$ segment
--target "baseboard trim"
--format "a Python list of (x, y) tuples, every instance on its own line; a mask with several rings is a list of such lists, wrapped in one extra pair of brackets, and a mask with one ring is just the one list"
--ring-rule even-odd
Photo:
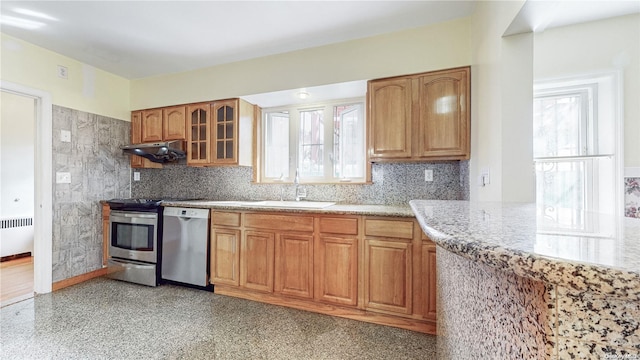
[(96, 270), (90, 272), (73, 277), (56, 282), (52, 283), (52, 291), (56, 291), (61, 289), (67, 287), (81, 283), (87, 281), (96, 277), (99, 277), (107, 274), (107, 268), (104, 268)]
[(286, 297), (282, 297), (274, 294), (256, 292), (223, 285), (214, 285), (214, 293), (221, 295), (236, 297), (240, 298), (303, 310), (360, 321), (401, 328), (413, 331), (434, 335), (437, 333), (436, 325), (436, 321), (422, 319), (408, 318), (369, 311), (361, 309), (345, 307), (320, 303), (312, 300), (301, 300)]
[(33, 253), (29, 252), (24, 252), (26, 253), (22, 253), (11, 255), (0, 257), (0, 262), (5, 262), (27, 257), (31, 257)]

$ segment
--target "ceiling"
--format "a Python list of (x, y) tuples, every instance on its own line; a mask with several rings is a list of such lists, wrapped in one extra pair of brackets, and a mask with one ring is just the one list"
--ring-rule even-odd
[(471, 15), (475, 7), (475, 1), (10, 1), (2, 0), (0, 4), (1, 15), (0, 30), (4, 33), (129, 79), (134, 79), (186, 71), (221, 64), (361, 38), (454, 19)]
[[(278, 1), (272, 0), (246, 1), (21, 1), (1, 0), (0, 5), (0, 31), (4, 33), (128, 79), (136, 79), (186, 71), (232, 62), (314, 47), (418, 27), (472, 15), (479, 0), (411, 1), (378, 0), (372, 1)], [(640, 0), (528, 0), (504, 35), (530, 31), (542, 31), (548, 28), (640, 12)], [(246, 96), (247, 100), (265, 107), (316, 101), (340, 93), (344, 98), (363, 96), (366, 90), (366, 80), (283, 92)], [(302, 91), (312, 94), (311, 99), (305, 100), (294, 95)]]
[(636, 13), (640, 13), (640, 0), (609, 0), (605, 1), (591, 0), (563, 0), (546, 1), (544, 0), (530, 0), (525, 3), (516, 17), (504, 33), (505, 36), (529, 32), (542, 32), (547, 29), (620, 16)]

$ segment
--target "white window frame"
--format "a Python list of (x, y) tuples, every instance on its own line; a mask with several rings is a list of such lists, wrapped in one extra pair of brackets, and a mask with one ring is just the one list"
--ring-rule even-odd
[[(590, 216), (588, 212), (601, 212), (600, 200), (606, 200), (604, 213), (620, 216), (622, 212), (622, 204), (623, 192), (622, 185), (623, 153), (623, 115), (621, 73), (617, 71), (608, 71), (581, 75), (568, 78), (552, 79), (537, 82), (534, 87), (534, 98), (564, 94), (571, 92), (584, 91), (590, 94), (591, 100), (587, 103), (592, 109), (588, 114), (586, 130), (587, 143), (576, 156), (565, 156), (533, 157), (536, 165), (557, 161), (579, 161), (585, 163), (586, 173), (586, 208), (587, 212), (585, 222), (586, 226), (567, 228), (539, 224), (539, 233), (588, 233), (592, 236), (606, 236), (615, 230), (615, 224), (609, 223), (598, 223)], [(598, 190), (608, 185), (608, 181), (599, 184), (598, 175), (601, 172), (612, 172), (612, 184), (614, 195), (610, 198), (604, 199)], [(599, 169), (599, 159), (609, 158), (610, 162), (606, 166), (608, 170)], [(603, 143), (604, 138), (604, 148), (600, 148), (599, 144)], [(603, 131), (607, 132), (605, 137), (601, 137)]]
[[(306, 176), (300, 171), (299, 182), (310, 184), (317, 183), (366, 183), (367, 176), (366, 171), (366, 105), (365, 98), (349, 98), (309, 104), (302, 104), (262, 109), (261, 131), (258, 135), (260, 139), (259, 173), (257, 177), (257, 183), (290, 183), (294, 181), (296, 169), (300, 168), (299, 164), (300, 150), (300, 112), (320, 109), (324, 110), (323, 119), (324, 125), (323, 176)], [(334, 177), (333, 161), (334, 141), (334, 107), (339, 106), (350, 105), (352, 104), (361, 104), (363, 127), (362, 132), (363, 176), (356, 178), (345, 177), (341, 178)], [(265, 175), (266, 148), (265, 134), (266, 128), (266, 121), (270, 114), (288, 112), (289, 116), (289, 173), (269, 177)]]

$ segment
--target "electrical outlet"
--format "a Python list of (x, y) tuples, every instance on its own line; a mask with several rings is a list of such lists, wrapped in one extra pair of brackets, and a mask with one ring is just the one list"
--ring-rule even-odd
[(61, 142), (71, 142), (71, 132), (67, 130), (61, 130), (60, 137)]
[(425, 169), (425, 182), (432, 182), (433, 180), (433, 170), (431, 169)]
[(136, 181), (140, 181), (140, 172), (134, 172), (133, 175), (133, 180)]
[(56, 183), (58, 184), (71, 183), (71, 176), (69, 172), (56, 172)]
[(64, 79), (68, 79), (68, 68), (64, 66), (60, 65), (57, 66), (57, 71), (58, 77)]

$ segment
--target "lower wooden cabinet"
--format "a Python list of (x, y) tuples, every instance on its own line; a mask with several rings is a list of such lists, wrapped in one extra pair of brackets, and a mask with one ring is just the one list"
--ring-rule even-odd
[(242, 239), (240, 260), (241, 264), (240, 280), (240, 285), (245, 288), (271, 293), (274, 289), (274, 261), (275, 237), (274, 233), (251, 231), (246, 231)]
[(313, 295), (313, 235), (289, 234), (284, 233), (278, 236), (275, 259), (275, 291), (284, 295), (310, 299)]
[(412, 314), (412, 245), (410, 241), (379, 240), (365, 239), (365, 284), (364, 305), (366, 309), (403, 314)]
[(108, 252), (110, 241), (110, 224), (109, 220), (110, 214), (110, 208), (109, 204), (104, 203), (102, 206), (102, 216), (103, 238), (103, 249), (102, 266), (107, 267), (108, 258), (109, 256)]
[(366, 218), (365, 223), (365, 250), (364, 307), (371, 310), (407, 315), (413, 314), (413, 248), (416, 241), (416, 226), (415, 221), (407, 219), (394, 219)]
[(435, 321), (436, 319), (436, 312), (437, 298), (436, 293), (437, 289), (436, 268), (436, 244), (423, 237), (421, 256), (421, 277), (423, 285), (422, 288), (422, 303), (424, 307), (422, 314), (424, 318)]
[(212, 210), (211, 249), (211, 279), (216, 293), (259, 301), (434, 334), (436, 330), (435, 261), (435, 244), (425, 237), (415, 219), (346, 215), (269, 213), (265, 212), (229, 212)]
[(211, 238), (211, 264), (210, 268), (211, 274), (211, 283), (216, 284), (224, 284), (238, 286), (240, 283), (240, 230), (234, 229), (228, 229), (217, 227), (212, 227)]
[(320, 235), (317, 242), (315, 258), (316, 300), (333, 304), (353, 306), (357, 305), (358, 281), (358, 239), (324, 235)]

